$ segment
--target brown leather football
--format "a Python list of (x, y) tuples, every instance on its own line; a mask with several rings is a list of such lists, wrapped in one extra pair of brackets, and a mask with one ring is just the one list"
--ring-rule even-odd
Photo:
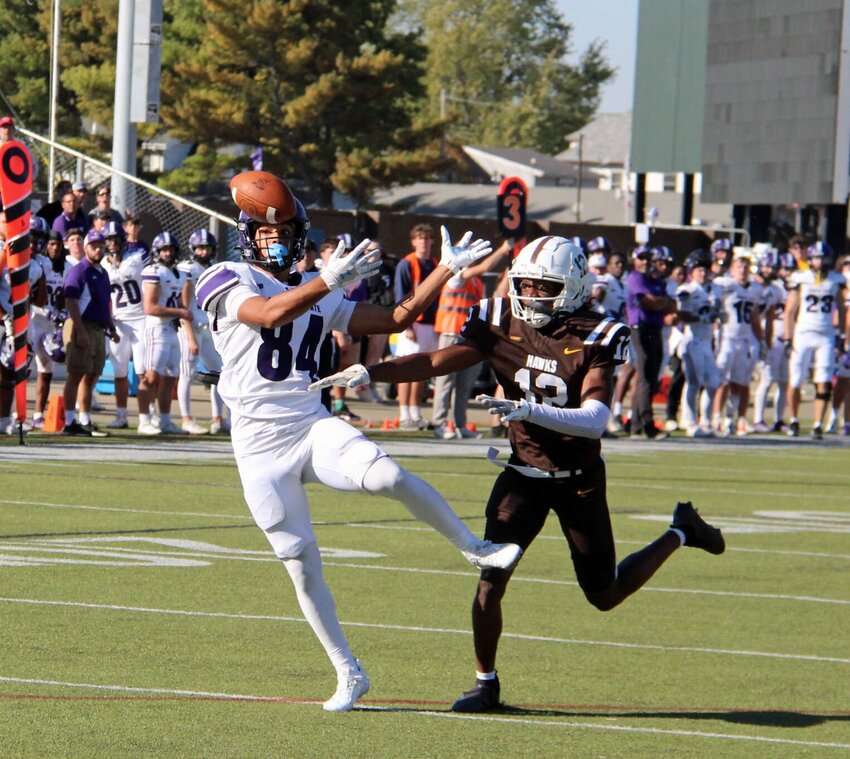
[(292, 218), (296, 214), (295, 200), (291, 191), (284, 181), (269, 172), (261, 171), (248, 171), (235, 175), (230, 182), (231, 195), (237, 206), (255, 221), (273, 224), (280, 223)]

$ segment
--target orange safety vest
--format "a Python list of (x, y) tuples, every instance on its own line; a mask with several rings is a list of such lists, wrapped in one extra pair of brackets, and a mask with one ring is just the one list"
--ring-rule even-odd
[[(411, 277), (412, 281), (411, 292), (415, 291), (423, 279), (422, 274), (422, 269), (419, 257), (413, 252), (412, 252), (403, 258), (409, 263), (411, 270)], [(422, 321), (425, 316), (425, 312), (418, 317), (416, 321)], [(432, 257), (430, 260), (436, 265), (438, 264), (437, 259)]]
[(449, 334), (460, 334), (461, 330), (471, 308), (483, 298), (483, 282), (477, 278), (472, 278), (463, 282), (459, 288), (452, 288), (447, 285), (442, 290), (439, 301), (435, 324), (435, 332)]

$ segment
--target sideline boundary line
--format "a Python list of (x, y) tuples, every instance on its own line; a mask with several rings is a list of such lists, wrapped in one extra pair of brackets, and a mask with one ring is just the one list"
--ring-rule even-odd
[[(538, 727), (557, 727), (631, 733), (730, 740), (772, 744), (845, 749), (850, 749), (850, 744), (846, 744), (711, 732), (601, 724), (560, 720), (548, 720), (489, 715), (473, 715), (427, 710), (399, 710), (398, 707), (371, 705), (367, 702), (358, 707), (355, 711), (404, 713), (413, 716), (508, 724), (512, 723)], [(76, 688), (166, 696), (176, 696), (188, 699), (198, 699), (285, 703), (299, 705), (319, 705), (320, 701), (216, 692), (139, 687), (88, 683), (77, 683), (29, 678), (19, 678), (0, 676), (0, 682), (68, 688)]]

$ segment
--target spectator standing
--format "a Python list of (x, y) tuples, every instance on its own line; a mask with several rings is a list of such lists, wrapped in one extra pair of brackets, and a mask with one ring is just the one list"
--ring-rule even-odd
[[(399, 262), (394, 275), (395, 299), (400, 303), (408, 298), (415, 290), (437, 267), (437, 259), (432, 256), (434, 238), (432, 227), (428, 224), (417, 224), (411, 230), (410, 237), (413, 250)], [(437, 349), (437, 338), (434, 328), (438, 303), (434, 300), (418, 317), (411, 327), (397, 335), (396, 356), (404, 356), (422, 352), (431, 352)], [(425, 381), (401, 382), (398, 387), (400, 426), (405, 429), (424, 429), (428, 425), (421, 417), (421, 405), (424, 399)]]
[(0, 145), (15, 139), (15, 127), (13, 118), (7, 115), (0, 118)]
[[(91, 421), (90, 415), (93, 390), (105, 363), (105, 336), (116, 341), (120, 339), (115, 329), (111, 312), (109, 276), (101, 265), (105, 250), (104, 237), (95, 231), (86, 236), (84, 260), (69, 270), (65, 277), (64, 285), (65, 301), (68, 315), (63, 334), (66, 354), (67, 374), (64, 390), (66, 423), (62, 434), (76, 436), (106, 436)], [(76, 421), (75, 404), (79, 399), (80, 421)]]
[(77, 199), (74, 191), (69, 191), (64, 193), (61, 199), (61, 203), (62, 211), (53, 222), (52, 229), (56, 230), (66, 237), (69, 230), (73, 228), (82, 230), (83, 235), (88, 229), (88, 221), (86, 216), (82, 211), (77, 204)]
[(54, 221), (62, 212), (62, 199), (65, 194), (71, 191), (72, 185), (70, 181), (66, 180), (61, 180), (55, 185), (53, 195), (55, 200), (44, 205), (38, 210), (37, 215), (45, 220), (50, 229)]
[[(435, 331), (438, 336), (438, 349), (447, 348), (461, 342), (461, 332), (471, 309), (484, 298), (484, 287), (479, 275), (491, 270), (504, 261), (504, 254), (497, 250), (486, 258), (455, 275), (443, 288), (440, 295), (435, 323)], [(432, 416), (435, 437), (439, 439), (452, 439), (481, 438), (480, 433), (467, 429), (467, 410), (470, 394), (480, 370), (481, 363), (437, 377), (435, 383)], [(450, 412), (454, 429), (448, 425)]]
[(140, 217), (129, 213), (124, 222), (124, 230), (126, 235), (125, 248), (125, 255), (129, 256), (137, 254), (149, 255), (149, 249), (146, 243), (138, 238), (142, 227)]
[(628, 276), (627, 316), (632, 332), (632, 344), (635, 350), (635, 362), (636, 382), (633, 392), (631, 434), (633, 438), (662, 439), (668, 436), (656, 430), (653, 419), (652, 400), (658, 388), (660, 371), (663, 358), (662, 330), (664, 323), (664, 314), (674, 309), (674, 303), (667, 294), (666, 280), (660, 278), (659, 270), (652, 266), (653, 260), (653, 250), (640, 245), (632, 254), (635, 269)]
[(102, 212), (108, 215), (107, 221), (113, 221), (119, 224), (123, 224), (124, 218), (120, 212), (116, 209), (111, 207), (111, 190), (109, 185), (103, 185), (96, 191), (96, 206), (88, 215), (91, 224), (97, 212)]
[(80, 264), (85, 258), (84, 233), (80, 228), (72, 227), (64, 234), (64, 246), (68, 261), (72, 265)]

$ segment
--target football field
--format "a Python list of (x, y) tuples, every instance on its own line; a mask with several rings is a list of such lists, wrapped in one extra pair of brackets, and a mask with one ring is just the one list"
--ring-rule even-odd
[[(681, 438), (656, 444), (606, 441), (610, 508), (620, 559), (662, 534), (677, 500), (690, 500), (727, 535), (727, 552), (719, 558), (691, 548), (678, 551), (645, 588), (611, 613), (591, 608), (576, 585), (568, 551), (554, 518), (523, 559), (507, 594), (499, 666), (505, 709), (481, 715), (454, 715), (448, 708), (474, 682), (469, 612), (477, 574), (443, 538), (391, 501), (309, 487), (326, 576), (350, 643), (372, 678), (372, 689), (353, 713), (325, 714), (320, 705), (335, 689), (335, 674), (301, 615), (289, 579), (248, 514), (227, 442), (112, 437), (98, 444), (31, 436), (28, 447), (0, 444), (2, 527), (0, 531), (0, 757), (500, 757), (836, 757), (850, 754), (850, 447), (837, 438), (821, 444), (765, 438), (705, 443)], [(481, 534), (486, 497), (498, 470), (485, 460), (485, 442), (438, 443), (423, 435), (375, 437), (404, 465), (440, 490), (475, 533)]]

